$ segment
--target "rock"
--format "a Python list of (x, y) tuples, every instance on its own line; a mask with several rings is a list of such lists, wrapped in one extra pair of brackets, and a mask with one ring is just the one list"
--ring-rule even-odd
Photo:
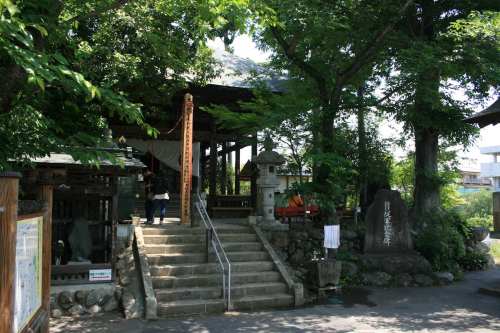
[(389, 284), (391, 279), (390, 275), (384, 272), (377, 272), (373, 273), (366, 273), (362, 274), (362, 280), (364, 284), (374, 286), (380, 286), (378, 287), (390, 285)]
[(57, 308), (53, 308), (52, 310), (51, 308), (51, 317), (54, 318), (61, 318), (63, 315), (63, 313), (61, 309)]
[(275, 247), (280, 248), (287, 248), (289, 243), (289, 240), (288, 233), (284, 232), (274, 232), (272, 236), (272, 243)]
[(476, 242), (480, 242), (487, 238), (487, 237), (489, 234), (489, 230), (485, 227), (476, 227), (472, 228), (472, 237)]
[(482, 242), (481, 242), (474, 245), (474, 251), (484, 254), (489, 254), (490, 250), (490, 247), (486, 244)]
[(98, 304), (94, 305), (88, 308), (87, 311), (91, 314), (96, 314), (102, 312), (102, 308), (98, 305), (96, 305)]
[(121, 300), (123, 293), (123, 289), (121, 288), (116, 288), (114, 292), (114, 296), (116, 300), (121, 301)]
[(413, 279), (411, 275), (407, 273), (403, 273), (398, 275), (394, 278), (396, 285), (400, 287), (408, 287), (412, 285)]
[(316, 240), (323, 240), (324, 236), (324, 231), (320, 229), (314, 228), (309, 231), (309, 237)]
[(68, 311), (67, 311), (69, 315), (73, 316), (77, 316), (81, 315), (85, 313), (85, 309), (82, 305), (78, 304), (75, 304), (77, 305), (73, 305), (70, 309), (69, 307)]
[(359, 270), (357, 265), (353, 262), (347, 261), (343, 261), (342, 266), (342, 276), (351, 277), (356, 276)]
[(303, 264), (305, 259), (304, 252), (302, 249), (297, 249), (290, 257), (290, 263), (298, 265)]
[(85, 304), (88, 309), (92, 306), (97, 304), (97, 305), (101, 306), (105, 303), (106, 303), (108, 299), (112, 297), (111, 291), (108, 291), (104, 289), (96, 289), (90, 291), (87, 296)]
[(356, 239), (358, 237), (356, 232), (351, 230), (345, 230), (341, 231), (341, 238), (352, 241)]
[(140, 316), (139, 311), (139, 306), (135, 299), (134, 295), (128, 291), (123, 292), (122, 300), (122, 304), (126, 318), (129, 319), (137, 318), (138, 314)]
[(122, 286), (127, 286), (131, 283), (131, 279), (129, 275), (127, 274), (122, 274), (124, 273), (120, 274), (119, 281)]
[(452, 273), (448, 272), (438, 272), (434, 274), (436, 279), (440, 285), (446, 285), (450, 284), (454, 281), (454, 277)]
[(117, 310), (119, 306), (118, 299), (117, 301), (115, 297), (111, 297), (103, 307), (104, 308), (102, 308), (104, 312), (109, 312)]
[(74, 304), (74, 302), (73, 297), (71, 293), (67, 291), (64, 291), (59, 294), (58, 299), (59, 306), (63, 309), (66, 310), (70, 309)]
[(75, 292), (74, 297), (76, 302), (82, 305), (85, 305), (86, 300), (88, 292), (86, 291), (80, 290)]
[(416, 274), (414, 277), (414, 279), (415, 283), (419, 286), (425, 287), (432, 286), (433, 284), (433, 279), (427, 275), (421, 274)]

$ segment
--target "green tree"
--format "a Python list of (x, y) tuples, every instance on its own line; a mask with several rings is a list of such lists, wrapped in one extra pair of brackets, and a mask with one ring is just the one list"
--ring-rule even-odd
[(86, 148), (108, 145), (108, 124), (111, 117), (129, 123), (136, 123), (151, 135), (158, 133), (144, 122), (145, 116), (151, 113), (171, 115), (165, 108), (173, 92), (188, 81), (202, 84), (215, 73), (211, 53), (205, 45), (206, 39), (218, 36), (230, 41), (233, 32), (243, 25), (246, 19), (241, 13), (245, 2), (226, 0), (205, 1), (129, 0), (56, 0), (24, 0), (20, 1), (0, 0), (0, 74), (3, 79), (0, 83), (0, 169), (10, 168), (9, 161), (29, 161), (32, 157), (43, 156), (50, 152), (67, 152), (84, 161), (96, 161), (103, 154)]
[(393, 62), (389, 69), (390, 74), (387, 83), (388, 91), (398, 91), (386, 100), (399, 120), (404, 122), (409, 133), (413, 134), (415, 141), (415, 167), (414, 212), (420, 215), (433, 211), (440, 206), (440, 190), (443, 184), (442, 180), (439, 176), (438, 158), (441, 146), (460, 143), (467, 144), (476, 132), (475, 128), (462, 122), (464, 118), (471, 113), (470, 103), (461, 102), (456, 97), (456, 92), (462, 90), (470, 100), (481, 100), (487, 96), (491, 87), (498, 88), (500, 76), (500, 34), (500, 3), (496, 1), (442, 1), (418, 0), (407, 10), (405, 19), (397, 28), (399, 35), (392, 40)]

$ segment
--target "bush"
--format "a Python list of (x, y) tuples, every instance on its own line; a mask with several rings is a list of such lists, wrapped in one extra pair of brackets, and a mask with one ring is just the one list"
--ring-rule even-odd
[(436, 214), (430, 215), (425, 218), (425, 223), (415, 240), (415, 247), (431, 264), (434, 271), (453, 271), (458, 265), (461, 259), (465, 254), (465, 238), (468, 237), (469, 230), (463, 221), (459, 218), (457, 214), (442, 211)]
[(492, 214), (487, 216), (479, 217), (479, 216), (468, 218), (466, 221), (468, 226), (473, 227), (484, 227), (488, 229), (489, 230), (493, 230), (493, 218)]
[(488, 257), (484, 254), (477, 251), (467, 251), (465, 255), (459, 260), (460, 264), (464, 270), (469, 271), (474, 271), (483, 270), (487, 268), (488, 264)]

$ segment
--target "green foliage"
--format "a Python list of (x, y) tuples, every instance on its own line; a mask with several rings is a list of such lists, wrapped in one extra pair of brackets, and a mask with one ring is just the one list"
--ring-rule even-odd
[(492, 207), (493, 203), (490, 191), (486, 190), (480, 190), (482, 191), (470, 193), (463, 195), (463, 204), (457, 208), (460, 213), (467, 222), (470, 227), (479, 226), (485, 227), (492, 230), (493, 226), (493, 222)]
[(483, 253), (482, 253), (475, 251), (466, 251), (465, 255), (464, 256), (460, 258), (459, 262), (461, 267), (466, 271), (474, 271), (483, 270), (487, 268), (488, 264), (488, 257)]
[(463, 227), (462, 223), (457, 215), (449, 212), (442, 211), (435, 214), (425, 216), (420, 218), (425, 219), (424, 226), (415, 239), (415, 247), (431, 264), (434, 271), (452, 271), (459, 262), (465, 255), (465, 235), (466, 231)]

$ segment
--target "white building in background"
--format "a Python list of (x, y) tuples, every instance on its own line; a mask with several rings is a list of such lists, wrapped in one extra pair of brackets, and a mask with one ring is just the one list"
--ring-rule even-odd
[(492, 156), (492, 161), (488, 163), (481, 163), (481, 177), (488, 178), (492, 178), (492, 192), (500, 192), (500, 146), (494, 146), (492, 147), (486, 147), (480, 148), (481, 154), (490, 155)]

